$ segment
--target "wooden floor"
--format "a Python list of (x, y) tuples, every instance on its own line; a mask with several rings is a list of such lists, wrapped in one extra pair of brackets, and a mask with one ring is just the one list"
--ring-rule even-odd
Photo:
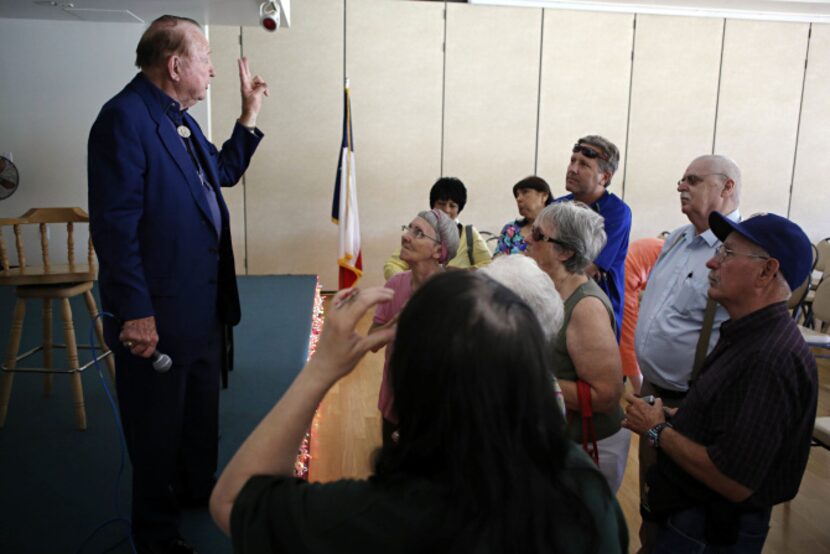
[[(365, 478), (371, 473), (370, 457), (380, 444), (380, 415), (377, 409), (377, 399), (384, 357), (382, 352), (369, 354), (353, 372), (334, 386), (322, 403), (314, 422), (311, 450), (310, 479), (314, 481), (328, 481), (346, 477)], [(765, 554), (804, 553), (830, 553), (830, 451), (820, 447), (813, 447), (799, 494), (793, 501), (774, 507), (770, 531), (764, 550)], [(640, 524), (638, 483), (637, 436), (632, 444), (623, 483), (617, 497), (626, 517), (630, 534), (630, 551), (635, 553), (639, 546), (638, 529)], [(820, 384), (818, 416), (830, 416), (830, 359), (819, 359), (819, 380)], [(361, 324), (362, 332), (368, 329), (371, 320), (368, 315)]]

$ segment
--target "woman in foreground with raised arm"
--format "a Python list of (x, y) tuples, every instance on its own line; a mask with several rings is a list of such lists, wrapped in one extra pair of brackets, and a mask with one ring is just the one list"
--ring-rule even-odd
[(317, 406), (331, 386), (353, 369), (366, 352), (392, 338), (393, 330), (384, 330), (366, 337), (357, 334), (354, 327), (371, 307), (392, 297), (392, 291), (381, 288), (340, 291), (333, 301), (315, 354), (285, 394), (236, 453), (214, 489), (209, 508), (216, 522), (233, 540), (235, 552), (457, 552), (530, 553), (627, 552), (627, 530), (622, 514), (607, 484), (588, 458), (564, 434), (562, 416), (550, 391), (549, 363), (544, 337), (535, 315), (515, 294), (486, 276), (453, 271), (430, 279), (412, 297), (400, 316), (391, 366), (400, 437), (377, 453), (374, 476), (367, 480), (347, 480), (312, 485), (291, 476), (297, 449)]

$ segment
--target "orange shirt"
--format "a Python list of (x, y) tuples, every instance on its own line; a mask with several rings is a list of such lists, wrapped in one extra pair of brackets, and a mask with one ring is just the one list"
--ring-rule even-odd
[(634, 341), (634, 336), (637, 325), (640, 296), (646, 287), (649, 274), (657, 259), (664, 243), (664, 239), (652, 238), (642, 238), (630, 243), (625, 262), (625, 289), (620, 350), (623, 370), (623, 374), (630, 377), (638, 375), (640, 371), (635, 352)]

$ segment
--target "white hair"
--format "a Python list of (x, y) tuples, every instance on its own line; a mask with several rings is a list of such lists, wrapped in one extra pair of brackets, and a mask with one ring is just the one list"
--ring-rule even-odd
[(581, 274), (594, 260), (599, 254), (605, 245), (607, 239), (604, 218), (588, 206), (583, 203), (575, 201), (565, 201), (551, 204), (544, 208), (537, 217), (536, 224), (540, 225), (544, 224), (547, 228), (556, 230), (559, 240), (565, 243), (574, 254), (563, 262), (565, 270), (572, 274)]
[(563, 302), (551, 278), (542, 270), (532, 258), (522, 255), (499, 256), (489, 264), (479, 270), (515, 293), (527, 304), (535, 314), (547, 339), (552, 340), (560, 331), (564, 318), (564, 311)]

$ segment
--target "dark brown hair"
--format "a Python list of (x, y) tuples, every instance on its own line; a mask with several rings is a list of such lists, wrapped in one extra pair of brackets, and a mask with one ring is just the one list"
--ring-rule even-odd
[[(516, 294), (480, 272), (453, 271), (437, 275), (418, 288), (401, 313), (389, 368), (399, 422), (399, 441), (385, 444), (376, 456), (374, 478), (381, 484), (414, 477), (429, 480), (443, 495), (437, 507), (445, 523), (430, 539), (441, 545), (424, 551), (457, 552), (520, 552), (524, 554), (560, 552), (589, 552), (597, 551), (597, 524), (564, 470), (568, 453), (575, 448), (564, 433), (564, 420), (554, 398), (547, 341), (533, 311)], [(613, 496), (601, 474), (588, 465), (576, 478), (600, 490), (606, 504)]]
[(548, 195), (545, 204), (546, 206), (550, 204), (554, 201), (553, 195), (547, 182), (539, 176), (528, 176), (515, 184), (512, 189), (514, 197), (517, 197), (520, 190), (525, 189), (535, 190), (541, 193), (545, 193)]

